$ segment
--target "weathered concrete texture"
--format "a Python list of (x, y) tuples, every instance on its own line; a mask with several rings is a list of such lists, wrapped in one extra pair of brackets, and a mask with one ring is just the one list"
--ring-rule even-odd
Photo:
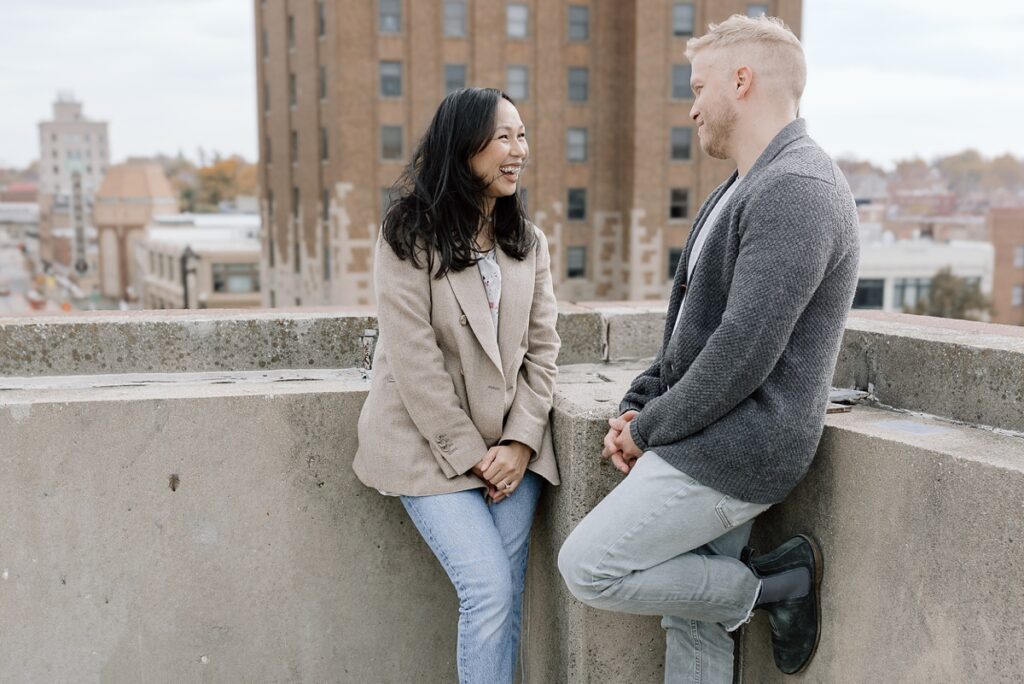
[(223, 312), (146, 312), (131, 315), (83, 314), (61, 317), (0, 318), (0, 376), (68, 375), (137, 372), (175, 372), (219, 370), (323, 368), (362, 367), (362, 336), (365, 329), (376, 328), (375, 315), (355, 312)]
[(821, 542), (826, 561), (823, 591), (823, 632), (817, 656), (799, 679), (784, 676), (772, 666), (769, 628), (763, 615), (756, 618), (744, 636), (744, 682), (1019, 682), (1024, 680), (1024, 602), (1020, 589), (1024, 584), (1024, 439), (869, 408), (855, 407), (852, 413), (831, 415), (811, 473), (785, 502), (763, 515), (754, 528), (753, 544), (766, 551), (796, 532), (809, 532)]
[[(453, 681), (457, 601), (450, 583), (396, 501), (358, 484), (350, 468), (366, 383), (354, 369), (207, 373), (171, 382), (165, 376), (13, 380), (0, 396), (0, 681), (247, 681), (436, 682)], [(818, 536), (826, 552), (825, 630), (820, 653), (802, 681), (1014, 681), (1024, 669), (1021, 592), (1024, 575), (1024, 439), (893, 412), (859, 407), (829, 418), (817, 461), (797, 491), (755, 526), (755, 542), (763, 550), (799, 530)], [(528, 681), (615, 684), (662, 682), (663, 634), (656, 618), (621, 615), (586, 609), (567, 593), (555, 566), (557, 551), (571, 529), (622, 477), (598, 456), (608, 417), (642, 363), (562, 366), (552, 424), (564, 485), (546, 489), (536, 521), (529, 570), (524, 640)], [(778, 682), (762, 617), (745, 635), (743, 682)]]
[(667, 302), (587, 302), (580, 304), (601, 314), (607, 325), (607, 349), (606, 360), (614, 362), (624, 360), (651, 359), (659, 353), (663, 339)]
[(443, 572), (408, 520), (397, 499), (383, 497), (356, 482), (349, 468), (355, 447), (355, 421), (365, 395), (366, 384), (349, 378), (267, 383), (257, 392), (250, 386), (215, 384), (103, 388), (86, 397), (71, 390), (21, 390), (0, 399), (0, 643), (0, 681), (223, 682), (233, 681), (392, 682), (454, 680), (456, 599)]
[(833, 386), (872, 389), (879, 402), (886, 405), (947, 417), (968, 423), (1024, 431), (1024, 328), (938, 319), (907, 315), (869, 316), (855, 311), (849, 318), (833, 382)]
[(633, 363), (627, 366), (587, 365), (560, 367), (559, 389), (553, 414), (553, 435), (563, 484), (555, 491), (547, 491), (539, 509), (532, 542), (529, 575), (529, 614), (525, 636), (527, 682), (549, 682), (651, 684), (663, 682), (663, 632), (657, 618), (609, 613), (585, 607), (569, 594), (556, 567), (557, 553), (563, 541), (584, 516), (623, 478), (600, 454), (601, 442), (607, 430), (607, 420), (616, 414), (619, 399), (629, 379), (643, 368)]
[[(129, 373), (163, 373), (264, 369), (346, 368), (363, 366), (363, 334), (366, 329), (378, 329), (374, 310), (370, 308), (338, 310), (270, 311), (165, 311), (84, 313), (67, 316), (47, 316), (0, 318), (0, 376), (33, 376)], [(558, 363), (599, 362), (606, 358), (606, 324), (599, 313), (567, 303), (561, 304), (557, 326), (563, 341)]]
[(606, 343), (605, 324), (600, 314), (587, 308), (565, 302), (558, 302), (559, 312), (557, 322), (557, 331), (562, 341), (557, 364), (595, 363), (605, 360), (607, 348)]

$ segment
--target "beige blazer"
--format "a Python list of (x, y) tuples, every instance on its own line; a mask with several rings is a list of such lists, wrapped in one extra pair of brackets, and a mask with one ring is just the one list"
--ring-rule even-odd
[(552, 287), (547, 240), (535, 226), (536, 249), (521, 262), (506, 256), (499, 247), (496, 254), (502, 277), (497, 336), (478, 268), (471, 267), (435, 280), (426, 270), (399, 259), (381, 235), (376, 246), (374, 269), (379, 335), (374, 357), (371, 387), (358, 421), (358, 447), (353, 466), (357, 476), (366, 485), (390, 493), (416, 496), (455, 492), (485, 485), (470, 471), (498, 441), (513, 440), (526, 444), (536, 453), (528, 468), (554, 484), (559, 482), (549, 425), (560, 340), (555, 329), (557, 309)]

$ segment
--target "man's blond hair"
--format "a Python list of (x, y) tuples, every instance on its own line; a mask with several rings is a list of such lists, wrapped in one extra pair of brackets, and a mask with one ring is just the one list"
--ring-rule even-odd
[[(735, 14), (723, 22), (709, 25), (709, 31), (702, 36), (690, 38), (687, 42), (685, 56), (691, 63), (697, 52), (707, 49), (725, 49), (736, 55), (737, 59), (748, 59), (755, 76), (774, 84), (793, 99), (798, 107), (806, 82), (806, 62), (800, 41), (780, 18), (767, 16), (751, 17)], [(738, 64), (729, 64), (730, 69), (744, 65)]]

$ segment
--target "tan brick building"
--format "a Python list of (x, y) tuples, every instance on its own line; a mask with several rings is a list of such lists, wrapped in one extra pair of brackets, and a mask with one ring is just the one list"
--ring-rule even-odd
[(992, 209), (987, 216), (987, 223), (995, 250), (995, 259), (992, 297), (993, 311), (992, 322), (1017, 325), (1024, 325), (1024, 209)]
[(168, 179), (158, 164), (141, 159), (131, 159), (109, 168), (95, 197), (93, 216), (98, 232), (99, 254), (99, 290), (108, 298), (136, 301), (141, 295), (133, 284), (138, 281), (134, 256), (137, 251), (137, 243), (145, 238), (145, 227), (155, 215), (179, 214), (177, 199)]
[(88, 260), (88, 236), (94, 197), (99, 188), (109, 164), (108, 126), (106, 122), (87, 119), (84, 115), (82, 104), (69, 93), (58, 93), (58, 99), (53, 104), (53, 119), (39, 123), (40, 154), (38, 200), (40, 208), (40, 257), (46, 261), (53, 261), (67, 267), (83, 259)]
[(561, 299), (658, 299), (666, 297), (671, 260), (678, 257), (698, 205), (733, 167), (702, 154), (690, 118), (689, 68), (683, 54), (686, 39), (734, 13), (777, 14), (800, 34), (801, 0), (750, 3), (725, 0), (524, 0), (254, 0), (259, 101), (260, 159), (265, 234), (263, 239), (264, 305), (372, 304), (371, 258), (388, 186), (394, 182), (446, 90), (464, 85), (501, 87), (517, 102), (530, 139), (532, 163), (522, 179), (531, 216), (550, 238), (555, 289)]

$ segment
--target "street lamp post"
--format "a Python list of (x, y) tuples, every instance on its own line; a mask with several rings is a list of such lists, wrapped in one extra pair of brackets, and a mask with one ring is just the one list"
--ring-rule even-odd
[(198, 255), (191, 249), (190, 245), (186, 245), (186, 247), (180, 258), (181, 275), (183, 290), (183, 309), (190, 309), (188, 282), (188, 274), (194, 274), (198, 271), (194, 265), (189, 267), (189, 260), (198, 258)]

